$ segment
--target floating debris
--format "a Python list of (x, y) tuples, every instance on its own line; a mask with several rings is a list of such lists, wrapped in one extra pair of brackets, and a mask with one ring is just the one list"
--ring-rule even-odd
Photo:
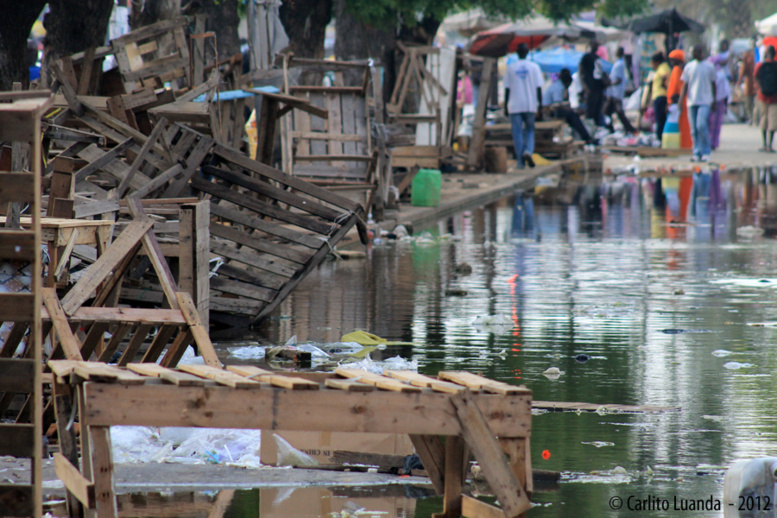
[(732, 362), (728, 362), (723, 365), (724, 368), (731, 370), (738, 370), (740, 369), (753, 367), (755, 365), (748, 363)]
[(581, 442), (581, 444), (594, 446), (597, 448), (607, 447), (616, 445), (615, 444), (615, 443), (607, 441), (599, 441), (587, 442), (583, 441), (585, 442)]
[(720, 357), (725, 357), (734, 354), (730, 351), (721, 349), (717, 349), (719, 350), (716, 350), (711, 353), (713, 356)]
[(555, 380), (565, 373), (565, 371), (561, 371), (559, 368), (555, 367), (551, 367), (547, 369), (541, 373), (547, 378), (550, 380)]

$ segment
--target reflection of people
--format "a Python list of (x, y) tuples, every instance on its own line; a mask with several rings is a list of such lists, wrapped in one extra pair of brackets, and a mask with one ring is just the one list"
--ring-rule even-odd
[(568, 125), (588, 144), (593, 144), (594, 142), (579, 116), (569, 105), (569, 88), (573, 80), (571, 72), (565, 68), (560, 71), (558, 78), (551, 83), (543, 92), (543, 106), (549, 109), (551, 117), (565, 120)]
[(518, 60), (508, 65), (506, 70), (504, 82), (505, 92), (505, 113), (510, 118), (514, 146), (518, 167), (523, 168), (525, 163), (534, 168), (532, 155), (534, 151), (534, 131), (536, 114), (542, 105), (542, 96), (541, 87), (543, 83), (542, 74), (539, 65), (526, 59), (529, 49), (525, 43), (520, 43), (517, 49)]
[(607, 86), (608, 79), (603, 69), (601, 60), (597, 53), (600, 44), (595, 40), (591, 41), (588, 53), (584, 54), (579, 63), (579, 72), (581, 77), (585, 95), (586, 105), (586, 116), (594, 121), (597, 126), (605, 127), (603, 112), (605, 87)]
[(686, 65), (681, 76), (683, 83), (681, 95), (681, 102), (687, 102), (690, 116), (690, 122), (693, 139), (693, 156), (691, 161), (708, 162), (711, 150), (709, 135), (708, 123), (710, 108), (716, 97), (716, 75), (714, 67), (708, 62), (703, 59), (704, 53), (702, 47), (695, 46), (692, 52), (693, 60)]
[(670, 66), (666, 63), (663, 52), (656, 52), (651, 59), (651, 67), (653, 68), (652, 79), (649, 81), (647, 95), (643, 97), (643, 111), (647, 109), (647, 102), (651, 101), (653, 106), (656, 124), (656, 136), (660, 143), (662, 138), (663, 130), (667, 116), (667, 90), (669, 78), (671, 71)]
[(759, 151), (766, 152), (774, 152), (772, 145), (775, 131), (777, 131), (777, 63), (775, 63), (775, 48), (769, 44), (764, 53), (764, 60), (756, 65), (755, 70), (755, 76), (758, 101), (760, 116), (760, 126), (762, 133), (763, 146)]
[[(620, 46), (616, 52), (617, 61), (614, 64), (610, 73), (610, 85), (606, 91), (607, 98), (604, 109), (604, 114), (611, 118), (615, 112), (620, 120), (625, 132), (630, 133), (636, 133), (636, 130), (631, 123), (625, 113), (623, 107), (623, 100), (628, 77), (626, 71), (626, 67), (624, 57), (624, 49)], [(609, 132), (614, 132), (614, 127), (611, 121), (608, 127)]]
[(690, 127), (688, 117), (688, 110), (686, 105), (679, 102), (683, 83), (681, 78), (683, 69), (685, 62), (685, 55), (682, 50), (676, 49), (669, 54), (670, 62), (673, 67), (667, 90), (667, 99), (671, 105), (677, 105), (681, 111), (679, 120), (680, 146), (681, 149), (692, 149), (692, 143)]

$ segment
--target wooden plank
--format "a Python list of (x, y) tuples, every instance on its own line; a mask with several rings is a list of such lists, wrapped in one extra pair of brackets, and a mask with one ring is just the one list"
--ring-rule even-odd
[(168, 348), (161, 360), (158, 362), (161, 366), (170, 368), (175, 367), (183, 356), (186, 350), (193, 341), (193, 336), (191, 330), (188, 328), (184, 328), (175, 338)]
[(0, 424), (0, 456), (11, 456), (19, 458), (32, 458), (34, 453), (34, 425), (30, 424)]
[[(56, 453), (62, 455), (68, 463), (78, 471), (79, 461), (79, 454), (75, 427), (69, 422), (74, 410), (74, 395), (75, 389), (67, 385), (54, 382), (53, 384), (55, 413), (57, 424), (57, 435), (60, 451)], [(83, 507), (78, 499), (69, 491), (67, 495), (67, 510), (70, 516), (82, 516)]]
[(95, 491), (95, 487), (93, 483), (85, 478), (75, 466), (65, 456), (58, 452), (54, 452), (54, 465), (57, 476), (64, 484), (67, 490), (71, 493), (87, 508), (94, 508), (96, 504)]
[[(88, 383), (83, 385), (86, 393), (88, 413), (83, 414), (88, 425), (198, 426), (231, 428), (396, 433), (424, 435), (460, 435), (462, 429), (450, 400), (452, 396), (426, 391), (418, 393), (404, 393), (381, 391), (366, 393), (329, 390), (305, 391), (283, 389), (234, 391), (231, 387), (178, 387), (170, 385), (146, 385), (128, 386)], [(495, 395), (473, 395), (493, 432), (501, 437), (527, 436), (530, 432), (529, 398), (525, 396), (503, 397)], [(190, 368), (220, 370), (210, 367), (181, 365), (179, 369), (191, 372)], [(250, 381), (233, 373), (229, 373), (244, 381)]]
[(269, 383), (274, 386), (294, 390), (319, 390), (320, 386), (318, 383), (300, 378), (279, 375), (271, 371), (254, 366), (242, 365), (229, 365), (226, 369), (242, 376), (262, 382)]
[(244, 91), (262, 96), (301, 110), (316, 116), (316, 117), (325, 119), (328, 118), (328, 111), (320, 107), (311, 105), (309, 101), (306, 99), (295, 96), (287, 95), (279, 93), (270, 93), (259, 90), (248, 88), (243, 88)]
[(143, 238), (154, 223), (147, 219), (132, 221), (111, 245), (106, 252), (99, 257), (96, 262), (91, 265), (85, 274), (68, 293), (62, 301), (62, 306), (66, 314), (72, 315), (91, 295), (124, 259), (126, 255), (132, 251)]
[(348, 392), (371, 392), (374, 390), (374, 386), (362, 383), (358, 380), (330, 378), (325, 380), (325, 387), (333, 389), (342, 390)]
[(110, 362), (121, 343), (130, 330), (133, 324), (129, 323), (122, 323), (117, 325), (110, 339), (101, 353), (98, 358), (98, 362)]
[[(156, 325), (170, 324), (175, 325), (185, 325), (186, 321), (179, 310), (142, 308), (86, 307), (81, 307), (69, 319), (74, 322), (128, 323)], [(44, 320), (51, 319), (48, 309), (44, 308), (42, 316)]]
[(305, 253), (258, 236), (253, 236), (246, 232), (214, 222), (210, 224), (210, 231), (211, 235), (222, 238), (252, 249), (258, 252), (271, 255), (284, 260), (281, 264), (283, 264), (287, 261), (303, 265), (308, 261), (313, 254), (312, 252)]
[(532, 408), (554, 411), (578, 411), (587, 412), (608, 411), (620, 413), (642, 413), (677, 411), (680, 407), (641, 405), (597, 404), (599, 403), (573, 402), (537, 401), (532, 401)]
[(202, 324), (197, 308), (189, 294), (185, 292), (178, 292), (176, 294), (180, 309), (186, 320), (198, 349), (199, 353), (205, 361), (205, 364), (214, 367), (221, 367), (221, 363), (214, 349), (207, 330)]
[(85, 380), (109, 383), (117, 383), (121, 385), (139, 385), (145, 383), (145, 378), (127, 370), (103, 363), (93, 362), (79, 362), (74, 369), (74, 374)]
[(492, 505), (472, 497), (466, 495), (462, 495), (461, 508), (461, 516), (469, 518), (505, 518), (504, 512), (500, 509)]
[(286, 227), (255, 217), (254, 214), (222, 206), (216, 203), (211, 203), (211, 214), (271, 235), (317, 250), (322, 246), (321, 240), (311, 235), (295, 231)]
[(460, 518), (462, 509), (462, 489), (464, 481), (464, 475), (462, 467), (467, 460), (464, 455), (465, 445), (463, 439), (457, 435), (446, 438), (445, 447), (445, 469), (444, 480), (443, 513), (447, 518)]
[[(341, 97), (341, 132), (345, 135), (359, 136), (356, 131), (356, 126), (355, 119), (357, 115), (355, 111), (355, 106), (358, 101), (355, 94), (348, 94), (344, 93)], [(354, 142), (349, 140), (344, 140), (342, 146), (343, 154), (348, 155), (357, 155), (356, 150), (356, 146)]]
[(28, 485), (20, 484), (0, 484), (0, 516), (9, 517), (29, 517), (35, 515), (35, 509), (33, 487)]
[(160, 354), (161, 354), (165, 347), (172, 337), (178, 330), (178, 326), (172, 325), (163, 325), (158, 331), (156, 336), (147, 350), (141, 361), (144, 363), (152, 362), (150, 363), (156, 362)]
[(357, 369), (347, 369), (340, 367), (335, 370), (336, 374), (345, 378), (358, 380), (362, 383), (372, 385), (380, 389), (398, 392), (420, 392), (421, 388), (410, 385), (398, 380), (389, 378), (366, 371)]
[(463, 436), (479, 464), (506, 517), (511, 518), (516, 517), (531, 508), (531, 502), (508, 464), (492, 430), (473, 396), (467, 392), (462, 392), (450, 398), (459, 420)]
[(87, 161), (87, 165), (81, 168), (74, 173), (74, 179), (76, 182), (87, 179), (86, 177), (99, 171), (122, 156), (128, 148), (134, 144), (132, 137), (124, 140), (109, 150), (104, 152), (97, 144), (92, 144), (79, 152), (77, 156)]
[(13, 356), (19, 344), (24, 337), (29, 327), (29, 322), (15, 322), (10, 332), (5, 341), (0, 348), (0, 358), (9, 358)]
[(131, 194), (132, 199), (141, 199), (157, 191), (173, 180), (184, 172), (184, 168), (179, 164), (174, 164), (163, 172), (156, 176), (144, 185)]
[(110, 329), (110, 323), (104, 322), (96, 322), (91, 325), (81, 346), (81, 357), (89, 360), (92, 354), (97, 350), (99, 355), (98, 345), (101, 347), (104, 342), (104, 334)]
[(129, 170), (126, 175), (121, 181), (114, 194), (115, 199), (121, 198), (126, 191), (130, 187), (130, 183), (144, 162), (147, 155), (158, 140), (163, 131), (166, 129), (168, 122), (165, 118), (161, 118), (157, 123), (146, 141), (141, 148), (140, 152), (136, 156)]
[(246, 378), (235, 373), (218, 368), (209, 366), (184, 364), (179, 366), (179, 370), (200, 376), (206, 378), (211, 379), (222, 385), (242, 389), (257, 388), (261, 387), (260, 383)]
[(133, 336), (129, 342), (118, 362), (118, 366), (125, 366), (130, 362), (132, 362), (140, 349), (150, 331), (154, 329), (154, 326), (150, 324), (142, 324), (137, 327)]
[(35, 295), (30, 293), (2, 293), (0, 296), (0, 315), (2, 315), (2, 320), (8, 322), (15, 322), (19, 321), (28, 322), (32, 321), (34, 317), (36, 308), (35, 299)]
[(56, 334), (55, 344), (57, 341), (64, 352), (65, 358), (78, 361), (84, 359), (81, 355), (81, 346), (71, 329), (70, 324), (58, 299), (55, 288), (43, 288), (41, 292), (42, 299), (48, 313), (48, 318), (52, 321), (53, 329)]
[[(337, 155), (295, 155), (295, 161), (317, 162), (321, 161), (332, 162), (355, 161), (360, 162), (372, 162), (372, 155), (345, 155), (341, 153)], [(333, 142), (337, 142), (336, 140), (332, 140), (329, 147), (331, 152)]]
[(444, 393), (455, 394), (468, 388), (459, 385), (438, 380), (418, 373), (414, 371), (403, 371), (387, 370), (384, 375), (396, 379), (407, 382), (414, 386), (425, 388), (430, 388), (435, 391)]
[(92, 436), (90, 447), (85, 454), (91, 454), (97, 515), (101, 517), (118, 516), (115, 489), (114, 472), (111, 443), (110, 429), (108, 426), (102, 427), (91, 426), (88, 433)]
[(80, 360), (50, 360), (46, 363), (56, 377), (61, 380), (62, 383), (69, 384), (71, 375), (75, 370), (76, 366), (79, 364)]
[(322, 92), (326, 94), (336, 94), (340, 93), (345, 94), (363, 94), (363, 87), (329, 86), (307, 85), (292, 85), (288, 88), (293, 92)]
[(509, 460), (510, 467), (521, 485), (526, 490), (527, 494), (533, 493), (533, 479), (530, 450), (529, 445), (530, 438), (499, 438), (499, 444)]
[[(247, 283), (218, 276), (214, 276), (210, 281), (211, 285), (211, 289), (224, 293), (226, 293), (264, 302), (271, 302), (277, 294), (277, 290), (261, 287), (256, 284)], [(253, 279), (259, 284), (262, 279)], [(245, 275), (250, 276), (250, 274)]]
[(290, 134), (293, 138), (297, 138), (309, 140), (336, 140), (348, 143), (360, 142), (365, 139), (357, 134), (337, 134), (325, 133), (314, 131), (294, 131)]
[(273, 206), (268, 203), (252, 198), (219, 184), (195, 177), (191, 180), (191, 185), (198, 190), (216, 197), (233, 203), (262, 215), (268, 216), (320, 234), (330, 235), (338, 226), (323, 222), (312, 217), (299, 214)]
[(445, 458), (445, 448), (439, 436), (435, 435), (420, 435), (410, 434), (410, 438), (415, 450), (418, 455), (437, 494), (443, 495), (445, 489), (444, 482)]
[(328, 207), (308, 198), (304, 198), (291, 192), (275, 187), (268, 183), (254, 179), (244, 174), (239, 174), (222, 169), (209, 166), (204, 166), (203, 171), (207, 174), (217, 177), (234, 185), (238, 185), (257, 193), (262, 194), (271, 198), (288, 204), (309, 213), (331, 221), (336, 221), (343, 217), (343, 212)]
[(22, 172), (0, 172), (0, 205), (4, 205), (12, 202), (20, 202), (29, 203), (35, 198), (36, 194), (34, 190), (33, 176), (32, 173)]
[(232, 260), (264, 270), (274, 275), (283, 277), (288, 279), (295, 275), (298, 270), (278, 263), (271, 259), (264, 259), (249, 250), (243, 251), (235, 248), (224, 243), (211, 244), (211, 252), (215, 254), (220, 255)]
[(35, 364), (33, 359), (20, 359), (0, 358), (0, 393), (5, 392), (31, 393), (34, 389), (34, 374)]
[(178, 386), (204, 386), (206, 382), (203, 378), (179, 371), (163, 367), (155, 363), (131, 363), (126, 366), (132, 371), (141, 375), (159, 378)]
[(467, 387), (476, 390), (483, 390), (490, 393), (505, 395), (518, 395), (531, 394), (530, 390), (522, 386), (515, 386), (505, 383), (493, 380), (465, 371), (442, 371), (438, 373), (438, 377), (442, 380), (450, 381)]
[[(40, 253), (35, 246), (35, 233), (30, 231), (8, 230), (0, 230), (0, 259), (30, 261), (34, 259), (36, 254)], [(1, 182), (3, 177), (0, 177)]]

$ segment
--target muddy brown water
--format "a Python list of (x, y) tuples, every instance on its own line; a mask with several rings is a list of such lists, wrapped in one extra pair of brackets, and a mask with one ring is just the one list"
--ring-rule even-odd
[[(465, 369), (533, 389), (534, 399), (679, 407), (679, 411), (647, 414), (537, 413), (533, 420), (531, 451), (534, 467), (563, 472), (559, 490), (534, 494), (533, 517), (592, 516), (723, 516), (722, 488), (726, 467), (737, 459), (774, 455), (777, 450), (777, 354), (777, 246), (777, 185), (771, 171), (753, 171), (727, 175), (701, 173), (692, 178), (639, 179), (626, 176), (589, 184), (568, 183), (558, 188), (544, 188), (455, 216), (429, 229), (426, 238), (372, 245), (368, 259), (326, 263), (302, 283), (258, 333), (262, 343), (282, 343), (295, 334), (299, 341), (331, 343), (353, 329), (364, 329), (388, 339), (412, 343), (371, 353), (374, 361), (395, 356), (417, 361), (420, 372), (432, 375), (443, 369)], [(362, 489), (276, 488), (231, 493), (223, 516), (343, 516), (342, 507), (373, 512), (356, 516), (428, 516), (441, 510), (441, 500), (408, 487)], [(478, 317), (500, 316), (501, 325), (476, 325)], [(555, 380), (542, 375), (551, 366), (564, 372)]]

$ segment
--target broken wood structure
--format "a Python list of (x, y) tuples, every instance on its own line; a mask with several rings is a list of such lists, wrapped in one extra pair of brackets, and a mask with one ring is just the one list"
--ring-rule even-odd
[[(0, 313), (4, 322), (13, 322), (14, 327), (29, 329), (30, 333), (25, 337), (17, 329), (18, 342), (11, 345), (8, 340), (0, 347), (0, 392), (5, 400), (19, 393), (26, 403), (13, 424), (0, 424), (0, 454), (30, 460), (30, 479), (20, 484), (0, 484), (0, 515), (11, 516), (40, 517), (42, 513), (43, 392), (42, 373), (43, 356), (41, 307), (42, 275), (32, 275), (29, 293), (0, 293)], [(41, 243), (41, 162), (40, 117), (51, 101), (49, 92), (17, 92), (0, 95), (0, 141), (25, 143), (30, 151), (30, 170), (0, 171), (0, 204), (8, 207), (8, 214), (14, 214), (22, 204), (30, 204), (32, 217), (24, 228), (13, 222), (0, 231), (0, 260), (31, 264), (31, 272), (42, 272)], [(24, 340), (22, 354), (15, 356), (18, 343)]]
[[(531, 432), (531, 391), (464, 372), (441, 372), (436, 379), (413, 372), (389, 371), (383, 376), (356, 370), (341, 369), (323, 381), (312, 381), (301, 375), (283, 375), (251, 366), (229, 366), (226, 370), (209, 366), (183, 365), (178, 370), (147, 363), (129, 364), (126, 369), (94, 362), (50, 361), (58, 395), (73, 387), (74, 393), (55, 400), (69, 411), (76, 401), (81, 421), (81, 469), (64, 453), (55, 454), (55, 469), (71, 497), (100, 516), (116, 516), (116, 501), (110, 440), (110, 426), (121, 425), (211, 427), (306, 431), (408, 433), (437, 492), (443, 495), (444, 516), (521, 517), (531, 506), (530, 497), (533, 487), (529, 444)], [(471, 454), (478, 462), (501, 507), (495, 507), (461, 493)], [(60, 436), (75, 444), (74, 432), (63, 419), (57, 423)], [(322, 414), (322, 405), (329, 410)]]

